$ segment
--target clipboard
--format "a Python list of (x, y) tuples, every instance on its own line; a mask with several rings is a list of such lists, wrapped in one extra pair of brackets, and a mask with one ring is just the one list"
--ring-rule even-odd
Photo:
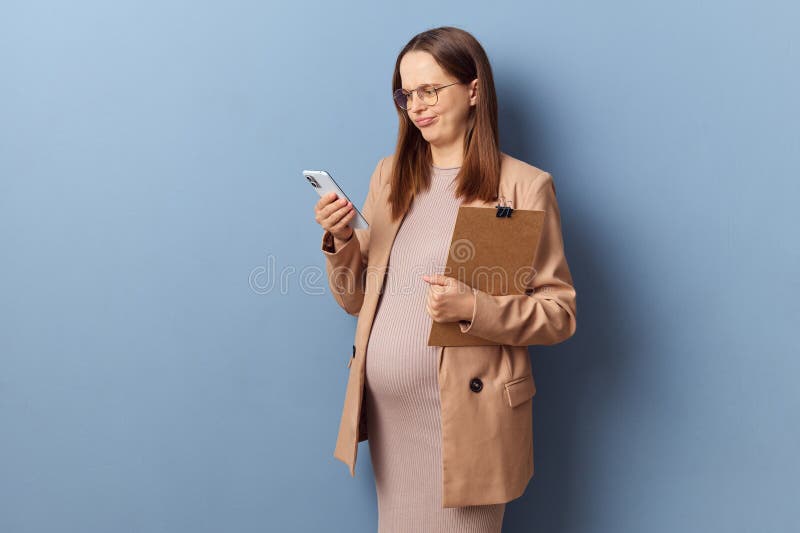
[[(458, 213), (448, 253), (447, 265), (443, 274), (457, 279), (469, 286), (493, 295), (526, 294), (526, 289), (535, 273), (533, 265), (541, 236), (545, 212), (540, 210), (529, 210), (515, 209), (501, 195), (495, 207), (477, 207), (459, 206)], [(501, 344), (467, 333), (462, 333), (458, 322), (440, 323), (433, 320), (427, 346), (497, 345)]]

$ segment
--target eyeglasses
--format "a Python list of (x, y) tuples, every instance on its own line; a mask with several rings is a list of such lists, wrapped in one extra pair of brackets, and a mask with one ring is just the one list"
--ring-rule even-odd
[(461, 82), (455, 82), (450, 84), (436, 87), (429, 84), (420, 86), (409, 92), (401, 88), (394, 91), (393, 96), (394, 101), (398, 107), (399, 107), (407, 111), (409, 102), (408, 97), (416, 94), (417, 98), (426, 105), (430, 106), (435, 105), (438, 101), (438, 90), (457, 84), (463, 83)]

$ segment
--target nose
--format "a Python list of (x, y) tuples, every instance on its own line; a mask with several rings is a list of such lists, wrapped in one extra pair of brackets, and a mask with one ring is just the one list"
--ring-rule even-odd
[(408, 111), (416, 113), (422, 111), (427, 107), (416, 93), (413, 93), (413, 95), (409, 97), (410, 101), (410, 104), (408, 104)]

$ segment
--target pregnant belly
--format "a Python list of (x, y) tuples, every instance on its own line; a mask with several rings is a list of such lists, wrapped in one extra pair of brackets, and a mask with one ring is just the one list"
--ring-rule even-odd
[(426, 345), (432, 321), (419, 299), (408, 295), (384, 293), (381, 297), (369, 338), (366, 356), (366, 386), (375, 401), (394, 401), (431, 403), (438, 401), (438, 374), (437, 363), (438, 347)]

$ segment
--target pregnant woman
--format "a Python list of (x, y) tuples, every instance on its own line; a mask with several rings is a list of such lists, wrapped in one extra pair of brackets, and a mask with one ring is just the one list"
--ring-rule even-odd
[[(571, 336), (576, 330), (575, 292), (563, 249), (560, 221), (552, 175), (499, 151), (496, 96), (488, 58), (478, 41), (467, 31), (444, 26), (415, 35), (398, 55), (393, 77), (393, 97), (400, 120), (396, 152), (377, 163), (362, 212), (371, 226), (365, 230), (352, 230), (354, 207), (332, 193), (315, 204), (315, 218), (324, 229), (322, 243), (330, 287), (337, 302), (346, 312), (358, 317), (353, 353), (348, 355), (349, 380), (334, 456), (348, 465), (353, 476), (359, 441), (368, 440), (377, 491), (379, 532), (500, 532), (506, 503), (522, 494), (533, 473), (532, 401), (535, 391), (527, 345), (554, 344)], [(500, 196), (511, 200), (514, 208), (543, 210), (546, 216), (526, 294), (494, 295), (475, 289), (443, 273), (458, 210), (461, 205), (493, 207)], [(462, 331), (497, 343), (493, 345), (439, 347), (426, 345), (432, 322), (458, 322)]]

